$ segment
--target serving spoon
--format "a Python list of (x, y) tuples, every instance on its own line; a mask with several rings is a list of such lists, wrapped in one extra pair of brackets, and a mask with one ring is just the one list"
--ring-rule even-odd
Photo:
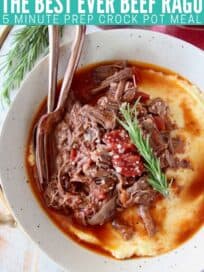
[[(62, 118), (65, 111), (68, 96), (75, 71), (78, 65), (84, 41), (86, 28), (85, 26), (77, 26), (74, 41), (72, 45), (71, 52), (67, 67), (65, 73), (59, 97), (56, 108), (54, 110), (54, 104), (56, 88), (57, 80), (57, 69), (53, 71), (50, 67), (49, 78), (50, 82), (49, 86), (48, 95), (48, 112), (41, 117), (38, 124), (36, 134), (36, 163), (39, 181), (40, 189), (43, 189), (43, 186), (48, 183), (50, 177), (50, 173), (52, 168), (52, 160), (49, 161), (49, 158), (53, 158), (54, 152), (54, 147), (52, 139), (52, 134), (53, 128)], [(56, 64), (55, 59), (49, 58), (53, 60), (53, 64)], [(57, 46), (57, 39), (55, 44)]]

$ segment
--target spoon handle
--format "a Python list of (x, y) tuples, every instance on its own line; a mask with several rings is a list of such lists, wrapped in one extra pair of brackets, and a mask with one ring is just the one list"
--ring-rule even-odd
[(57, 106), (57, 110), (65, 105), (70, 89), (74, 74), (78, 64), (81, 54), (85, 36), (86, 28), (85, 26), (78, 26), (80, 25), (76, 26), (76, 33), (74, 41), (72, 45), (70, 58), (69, 59), (61, 89), (60, 94), (60, 95)]
[(48, 114), (54, 110), (56, 94), (57, 84), (58, 67), (59, 55), (59, 27), (57, 26), (48, 26), (49, 34), (49, 49), (50, 53), (49, 56), (49, 77), (48, 90), (47, 109)]

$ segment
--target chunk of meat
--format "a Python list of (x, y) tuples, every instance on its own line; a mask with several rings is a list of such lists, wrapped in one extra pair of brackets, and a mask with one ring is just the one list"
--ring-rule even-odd
[(144, 224), (149, 236), (151, 237), (155, 235), (156, 231), (156, 228), (153, 220), (150, 213), (149, 208), (148, 206), (143, 205), (139, 205), (138, 210), (138, 212), (142, 219), (144, 223)]
[[(145, 135), (147, 134), (151, 134), (152, 132), (156, 127), (156, 125), (153, 119), (152, 115), (148, 114), (147, 113), (146, 115), (144, 110), (144, 113), (140, 119), (139, 118), (139, 122), (143, 131)], [(143, 109), (145, 110), (145, 108)]]
[(154, 201), (156, 194), (156, 192), (151, 188), (147, 182), (147, 178), (145, 175), (138, 180), (131, 186), (126, 189), (126, 190), (128, 197), (127, 201), (125, 205), (127, 206), (131, 206), (135, 204), (142, 204), (148, 206)]
[(121, 62), (116, 62), (112, 64), (101, 65), (94, 68), (93, 72), (92, 72), (94, 80), (97, 83), (99, 83), (104, 80), (108, 77), (112, 76), (114, 74), (120, 70), (125, 68), (127, 66), (127, 62), (125, 61), (119, 61)]
[(106, 108), (108, 104), (108, 100), (107, 96), (103, 96), (101, 97), (97, 100), (97, 104), (101, 109), (105, 109)]
[(124, 240), (129, 240), (133, 237), (134, 233), (134, 228), (126, 223), (127, 222), (123, 222), (123, 220), (116, 218), (118, 219), (113, 220), (112, 223), (113, 228), (117, 230), (120, 233)]
[(62, 122), (58, 124), (55, 130), (55, 139), (58, 150), (59, 150), (66, 144), (70, 149), (72, 142), (72, 136), (71, 132), (69, 128), (69, 125), (64, 121), (62, 121)]
[(108, 110), (102, 110), (99, 108), (91, 106), (87, 106), (84, 110), (86, 110), (86, 113), (90, 119), (99, 124), (106, 129), (114, 129), (116, 125), (116, 115), (114, 111)]
[(160, 156), (160, 165), (162, 169), (171, 168), (175, 168), (175, 159), (173, 155), (169, 152), (170, 151), (166, 149)]
[(122, 80), (117, 83), (115, 82), (110, 83), (110, 87), (108, 91), (107, 92), (107, 98), (110, 103), (114, 102), (118, 104), (120, 103), (122, 96), (124, 92), (126, 81), (127, 80)]
[(116, 207), (116, 198), (115, 196), (113, 197), (107, 201), (103, 202), (99, 210), (91, 217), (87, 219), (88, 224), (93, 225), (102, 225), (107, 221), (114, 215)]
[(157, 129), (153, 129), (150, 135), (150, 144), (156, 154), (159, 154), (165, 150), (168, 146), (167, 144), (160, 133)]
[(80, 103), (76, 102), (73, 106), (70, 112), (70, 114), (68, 118), (69, 118), (69, 125), (72, 129), (73, 128), (80, 126), (78, 125), (81, 124), (83, 120), (82, 119), (81, 113), (80, 110), (81, 112), (81, 107)]
[(100, 109), (104, 110), (105, 109), (113, 111), (118, 111), (119, 107), (119, 105), (120, 105), (118, 101), (114, 100), (107, 99), (109, 98), (105, 96), (102, 97), (98, 99), (100, 100), (97, 101), (97, 105), (98, 105)]
[[(137, 90), (136, 91), (136, 86), (134, 86), (134, 83), (131, 81), (127, 81), (125, 85), (125, 87), (122, 99), (123, 102), (131, 102), (135, 99), (135, 95)], [(136, 81), (135, 84), (136, 85)]]
[(106, 79), (106, 78), (111, 76), (115, 73), (119, 71), (118, 66), (117, 66), (113, 64), (114, 65), (105, 65), (96, 67), (93, 71), (93, 78), (96, 83), (102, 83), (100, 82)]
[(125, 80), (121, 80), (118, 84), (115, 94), (114, 99), (116, 101), (120, 101), (122, 97), (125, 87), (126, 82)]
[(156, 99), (152, 99), (149, 104), (148, 109), (149, 112), (163, 117), (164, 116), (166, 116), (168, 112), (168, 107), (166, 103), (160, 98), (154, 98)]
[(136, 90), (133, 86), (132, 88), (127, 89), (124, 94), (122, 98), (122, 101), (125, 102), (132, 102), (135, 98)]
[(92, 142), (92, 143), (96, 142), (100, 142), (100, 133), (97, 126), (96, 122), (90, 122), (88, 127), (84, 130), (83, 138), (85, 142)]
[(105, 89), (110, 86), (111, 83), (115, 82), (119, 82), (123, 80), (127, 80), (131, 78), (132, 76), (132, 68), (127, 67), (122, 70), (121, 70), (113, 75), (107, 78), (103, 81), (101, 82), (100, 86), (96, 87), (97, 88), (90, 90), (91, 94), (95, 94)]
[(113, 75), (107, 78), (103, 83), (104, 85), (105, 83), (105, 82), (110, 84), (112, 82), (119, 82), (119, 81), (132, 78), (133, 72), (132, 73), (132, 68), (128, 67), (124, 68), (125, 69), (118, 71), (120, 72), (116, 73)]
[(131, 207), (137, 204), (143, 205), (150, 206), (151, 204), (155, 199), (156, 195), (156, 191), (155, 191), (151, 188), (147, 182), (147, 177), (145, 176), (142, 177), (137, 180), (135, 178), (135, 182), (130, 186), (126, 188), (125, 189), (124, 185), (127, 179), (120, 175), (118, 175), (119, 183), (117, 187), (118, 193), (118, 199), (120, 206), (124, 208)]
[(191, 164), (189, 160), (187, 159), (183, 159), (175, 158), (175, 162), (173, 168), (177, 169), (181, 168), (186, 169), (193, 169)]
[(110, 86), (106, 93), (107, 97), (108, 100), (111, 101), (115, 101), (115, 95), (117, 91), (118, 85), (120, 83), (116, 82), (112, 82), (111, 81)]
[(91, 159), (94, 163), (95, 161), (96, 166), (101, 167), (99, 168), (107, 169), (111, 167), (112, 165), (112, 159), (109, 153), (110, 152), (106, 152), (108, 151), (104, 149), (105, 150), (96, 150), (90, 153)]
[(166, 128), (165, 119), (159, 116), (154, 116), (153, 118), (157, 128), (159, 131), (165, 131)]

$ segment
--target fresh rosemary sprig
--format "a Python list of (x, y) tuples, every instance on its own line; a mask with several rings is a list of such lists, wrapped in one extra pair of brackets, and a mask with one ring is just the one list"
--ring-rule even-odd
[(12, 90), (19, 87), (27, 72), (31, 70), (34, 66), (36, 62), (40, 55), (47, 52), (46, 50), (49, 42), (48, 37), (48, 26), (26, 26), (20, 29), (14, 34), (14, 38), (12, 47), (8, 53), (5, 57), (5, 60), (1, 66), (1, 69), (4, 76), (3, 87), (0, 93), (2, 98), (4, 102), (10, 103), (10, 95)]
[(142, 133), (141, 129), (138, 124), (136, 107), (139, 100), (138, 99), (136, 103), (135, 103), (134, 107), (131, 108), (129, 103), (125, 103), (121, 106), (120, 111), (124, 119), (125, 120), (118, 120), (119, 122), (128, 133), (132, 141), (137, 148), (138, 151), (143, 158), (145, 162), (145, 166), (148, 171), (148, 182), (155, 190), (159, 192), (165, 197), (169, 196), (169, 191), (167, 179), (164, 173), (162, 172), (159, 159), (155, 156), (149, 142), (149, 135), (145, 138)]

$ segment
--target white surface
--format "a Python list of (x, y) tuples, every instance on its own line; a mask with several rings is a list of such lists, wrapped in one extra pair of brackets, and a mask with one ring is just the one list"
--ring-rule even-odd
[[(67, 238), (51, 223), (49, 219), (39, 207), (25, 181), (27, 176), (22, 169), (24, 169), (23, 154), (25, 141), (27, 137), (28, 129), (30, 122), (38, 104), (46, 94), (47, 78), (47, 60), (44, 60), (29, 76), (24, 83), (10, 110), (2, 135), (0, 147), (0, 155), (1, 163), (0, 167), (4, 188), (16, 216), (26, 231), (32, 238), (42, 248), (51, 256), (70, 271), (77, 272), (87, 271), (92, 272), (117, 272), (122, 271), (127, 272), (157, 272), (165, 270), (165, 272), (180, 272), (184, 271), (195, 272), (200, 272), (202, 268), (204, 243), (203, 234), (203, 230), (190, 241), (175, 251), (157, 258), (131, 260), (123, 262), (114, 261), (92, 253), (78, 246)], [(188, 78), (204, 90), (204, 79), (203, 74), (204, 60), (204, 56), (203, 52), (188, 44), (179, 40), (160, 34), (147, 31), (125, 30), (111, 31), (104, 33), (100, 32), (87, 37), (82, 58), (81, 59), (81, 66), (91, 62), (109, 59), (135, 59), (146, 62), (154, 63), (171, 69)], [(61, 56), (60, 75), (62, 75), (66, 65), (66, 56), (68, 52), (67, 47), (63, 47), (61, 51)], [(39, 223), (41, 228), (36, 228)], [(185, 258), (190, 254), (191, 258)]]
[[(13, 228), (5, 226), (0, 226), (0, 272), (63, 272), (63, 269), (56, 264), (44, 253), (24, 234), (20, 228)], [(6, 54), (11, 46), (12, 42), (12, 32), (5, 41), (4, 45), (0, 51), (0, 61), (1, 63), (2, 56)], [(73, 36), (73, 27), (66, 27), (62, 42), (69, 41)], [(8, 108), (2, 106), (0, 102), (0, 132), (1, 130), (2, 124), (7, 112)], [(93, 32), (99, 29), (93, 26), (89, 26), (87, 30), (88, 33)], [(0, 201), (0, 212), (4, 212), (5, 208)], [(0, 75), (0, 87), (1, 89), (3, 75)], [(13, 92), (13, 96), (15, 96), (17, 92)], [(15, 26), (14, 31), (18, 28)]]

